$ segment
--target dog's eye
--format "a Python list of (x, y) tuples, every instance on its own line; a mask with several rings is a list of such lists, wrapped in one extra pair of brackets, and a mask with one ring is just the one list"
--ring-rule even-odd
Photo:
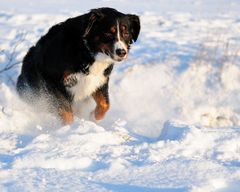
[(126, 33), (123, 33), (123, 37), (128, 38), (129, 37), (129, 33), (128, 32), (124, 32)]
[(104, 36), (110, 39), (113, 39), (114, 37), (112, 33), (104, 33)]

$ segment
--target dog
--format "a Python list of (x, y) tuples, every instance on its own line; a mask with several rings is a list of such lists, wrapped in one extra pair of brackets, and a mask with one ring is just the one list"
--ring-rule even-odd
[(95, 100), (96, 106), (92, 114), (96, 120), (102, 120), (110, 106), (108, 89), (109, 85), (109, 78), (115, 62), (123, 61), (127, 58), (131, 44), (137, 40), (140, 30), (140, 18), (136, 15), (128, 14), (124, 14), (112, 8), (100, 8), (92, 9), (89, 13), (68, 19), (50, 28), (48, 32), (40, 38), (36, 45), (30, 48), (23, 60), (21, 72), (18, 78), (16, 87), (19, 94), (23, 99), (29, 102), (41, 99), (43, 96), (47, 98), (52, 110), (58, 114), (64, 124), (68, 124), (72, 123), (74, 118), (73, 109), (74, 103), (85, 99), (91, 97)]

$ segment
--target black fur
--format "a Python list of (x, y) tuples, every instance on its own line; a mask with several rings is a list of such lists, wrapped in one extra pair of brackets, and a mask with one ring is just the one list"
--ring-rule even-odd
[[(135, 15), (126, 15), (110, 8), (101, 8), (99, 9), (95, 9), (86, 14), (69, 19), (52, 27), (46, 35), (42, 36), (35, 46), (30, 48), (23, 61), (22, 70), (17, 82), (17, 90), (22, 97), (29, 100), (29, 97), (24, 96), (30, 93), (34, 95), (32, 98), (37, 99), (39, 94), (43, 93), (50, 97), (52, 103), (56, 109), (63, 108), (66, 110), (71, 111), (72, 102), (74, 95), (68, 92), (66, 88), (73, 86), (77, 83), (77, 80), (73, 78), (71, 79), (65, 78), (65, 74), (81, 73), (87, 75), (89, 74), (89, 69), (94, 62), (96, 54), (103, 52), (113, 58), (112, 45), (116, 37), (112, 35), (107, 34), (109, 29), (114, 23), (118, 19), (127, 26), (128, 31), (125, 34), (123, 39), (128, 46), (128, 50), (132, 42), (137, 40), (140, 28), (139, 18)], [(106, 84), (98, 89), (102, 90), (108, 99), (108, 80)], [(113, 63), (104, 71), (104, 75), (108, 78), (113, 68)], [(103, 46), (104, 43), (104, 48), (99, 46)]]

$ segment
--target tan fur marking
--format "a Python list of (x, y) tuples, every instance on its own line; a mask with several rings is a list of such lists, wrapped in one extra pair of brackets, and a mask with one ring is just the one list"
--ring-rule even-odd
[(65, 72), (64, 70), (63, 77), (64, 79), (68, 77), (71, 73), (70, 71), (66, 70)]
[(96, 121), (97, 120), (100, 120), (104, 118), (105, 114), (108, 110), (110, 106), (108, 102), (106, 100), (102, 93), (98, 92), (97, 92), (92, 95), (95, 101), (97, 106), (96, 107), (94, 112), (95, 116)]
[(110, 30), (112, 33), (116, 33), (116, 27), (114, 26), (113, 27), (112, 26)]
[(122, 31), (125, 31), (126, 30), (126, 26), (125, 25), (121, 25), (120, 27)]
[(61, 119), (65, 125), (70, 124), (73, 122), (73, 113), (69, 111), (59, 110), (59, 114), (61, 118)]

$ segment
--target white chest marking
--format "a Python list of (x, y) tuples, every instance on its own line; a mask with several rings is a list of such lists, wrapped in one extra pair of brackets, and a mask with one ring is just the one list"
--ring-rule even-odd
[(95, 61), (91, 66), (89, 69), (89, 73), (90, 74), (86, 75), (82, 73), (76, 73), (74, 74), (77, 80), (77, 84), (74, 86), (66, 89), (74, 96), (74, 101), (76, 101), (84, 99), (90, 96), (100, 87), (105, 83), (107, 79), (104, 75), (104, 72), (107, 67), (109, 67), (109, 65), (113, 63), (113, 60), (108, 56), (104, 54), (101, 53), (96, 56)]

